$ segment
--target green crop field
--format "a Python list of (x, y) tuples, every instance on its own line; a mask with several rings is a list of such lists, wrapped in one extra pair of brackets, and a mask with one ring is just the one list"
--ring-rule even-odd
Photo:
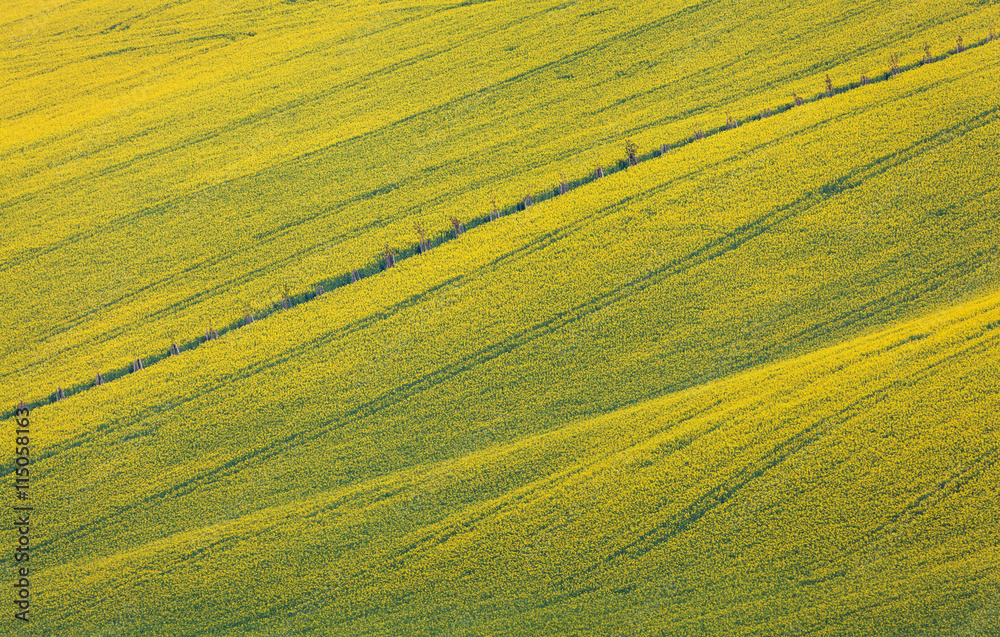
[[(998, 382), (1000, 374), (999, 42), (990, 39), (1000, 12), (992, 3), (898, 2), (402, 2), (78, 0), (10, 3), (0, 10), (3, 61), (0, 127), (3, 310), (0, 326), (5, 500), (15, 507), (15, 403), (31, 406), (31, 622), (17, 621), (9, 585), (0, 633), (35, 635), (1000, 635)], [(13, 530), (0, 562), (3, 581), (16, 581)], [(635, 143), (637, 165), (626, 167), (626, 141)], [(419, 227), (433, 247), (418, 254)]]

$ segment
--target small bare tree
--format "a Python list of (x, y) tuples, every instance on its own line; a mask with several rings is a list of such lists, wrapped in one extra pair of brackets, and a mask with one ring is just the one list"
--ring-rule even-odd
[(385, 247), (385, 265), (386, 269), (393, 268), (396, 264), (396, 258), (388, 243)]
[(418, 248), (418, 252), (422, 254), (430, 250), (430, 245), (426, 235), (426, 229), (423, 223), (415, 221), (414, 226), (419, 238)]
[(962, 36), (958, 36), (956, 46), (955, 53), (960, 53), (964, 51), (965, 50)]
[(924, 52), (921, 61), (922, 65), (926, 65), (933, 61), (933, 57), (931, 53), (929, 44), (925, 43)]
[(625, 149), (627, 157), (627, 163), (630, 167), (638, 164), (638, 146), (631, 140), (627, 140), (625, 144)]
[(826, 81), (825, 79), (826, 87), (826, 93), (828, 97), (833, 97), (835, 94), (835, 89), (829, 74), (826, 74)]
[(454, 233), (455, 238), (457, 238), (464, 233), (464, 226), (457, 217), (451, 215), (450, 220)]

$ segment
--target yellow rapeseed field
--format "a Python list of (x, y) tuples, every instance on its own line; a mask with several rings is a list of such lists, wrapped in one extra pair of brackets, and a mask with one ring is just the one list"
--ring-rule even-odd
[[(998, 629), (997, 477), (998, 178), (1000, 42), (983, 43), (998, 12), (989, 5), (942, 3), (512, 3), (132, 2), (13, 3), (0, 10), (5, 41), (0, 150), (8, 178), (0, 183), (5, 309), (0, 325), (4, 410), (23, 398), (32, 405), (34, 615), (25, 635), (391, 635), (990, 634)], [(894, 54), (906, 69), (893, 79), (851, 89), (863, 74), (881, 80)], [(636, 142), (643, 162), (619, 171), (627, 139)], [(415, 222), (428, 227), (434, 248), (417, 256)], [(378, 265), (387, 246), (404, 258), (384, 273)], [(494, 196), (506, 215), (483, 224)], [(945, 56), (963, 33), (970, 50)], [(6, 481), (15, 468), (11, 454), (0, 457)], [(0, 571), (13, 573), (13, 558), (0, 554)], [(828, 73), (838, 94), (820, 97)], [(937, 59), (917, 65), (926, 42)], [(514, 212), (526, 192), (538, 203)], [(451, 216), (469, 228), (453, 238)], [(222, 336), (203, 343), (211, 321)], [(550, 198), (562, 178), (574, 187)], [(723, 132), (728, 112), (742, 125)], [(585, 183), (599, 164), (609, 175)], [(287, 287), (292, 308), (277, 309)], [(48, 403), (58, 386), (70, 397)]]
[[(119, 4), (88, 0), (81, 2), (16, 3), (0, 13), (5, 41), (0, 153), (8, 177), (0, 185), (8, 236), (1, 257), (8, 302), (2, 321), (4, 400), (43, 402), (59, 386), (83, 388), (99, 370), (116, 375), (135, 358), (163, 355), (174, 337), (184, 346), (205, 334), (209, 321), (224, 326), (277, 303), (286, 284), (297, 295), (375, 263), (387, 242), (399, 249), (415, 246), (414, 221), (424, 221), (434, 235), (445, 233), (452, 214), (464, 220), (487, 215), (494, 192), (502, 206), (554, 188), (562, 175), (574, 180), (622, 159), (625, 139), (635, 139), (642, 153), (724, 125), (727, 111), (740, 120), (822, 90), (827, 72), (840, 88), (886, 71), (892, 53), (914, 65), (927, 43), (941, 56), (962, 33), (970, 43), (982, 40), (1000, 15), (990, 7), (841, 2), (734, 5), (732, 11), (683, 2), (541, 4), (499, 3), (388, 5), (216, 0)], [(747, 192), (751, 182), (736, 178), (723, 191)], [(926, 76), (944, 72), (933, 65), (912, 72)]]

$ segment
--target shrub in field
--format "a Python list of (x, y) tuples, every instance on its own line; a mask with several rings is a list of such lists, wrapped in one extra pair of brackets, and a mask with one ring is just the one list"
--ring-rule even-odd
[(826, 86), (826, 93), (828, 97), (833, 97), (835, 94), (835, 90), (831, 79), (828, 73), (825, 80)]
[(418, 252), (422, 254), (430, 250), (430, 246), (429, 241), (426, 236), (426, 229), (423, 223), (419, 222), (415, 222), (414, 227), (419, 239), (418, 246)]
[(955, 53), (960, 53), (964, 51), (964, 45), (962, 35), (957, 38)]
[(455, 239), (465, 232), (464, 226), (457, 217), (451, 216), (450, 220), (454, 233)]
[(396, 258), (393, 252), (388, 244), (386, 244), (385, 249), (385, 268), (388, 269), (394, 267), (396, 264)]
[(889, 76), (892, 77), (898, 75), (901, 71), (899, 64), (899, 57), (895, 54), (890, 55), (890, 63)]
[(796, 94), (793, 93), (793, 100), (794, 106), (802, 106), (804, 103), (804, 99)]
[(921, 61), (922, 64), (925, 65), (933, 61), (933, 57), (931, 54), (929, 44), (925, 44), (924, 51)]
[(638, 161), (638, 148), (636, 144), (631, 140), (627, 140), (625, 144), (625, 148), (627, 159), (627, 166), (633, 166), (637, 165)]

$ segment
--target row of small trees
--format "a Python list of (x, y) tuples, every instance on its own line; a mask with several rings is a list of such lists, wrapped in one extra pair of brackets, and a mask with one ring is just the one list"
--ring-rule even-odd
[[(638, 145), (627, 139), (624, 146), (625, 158), (619, 165), (624, 168), (636, 166), (640, 161)], [(423, 254), (432, 249), (425, 224), (415, 221), (414, 228), (418, 238), (417, 254)], [(384, 270), (397, 266), (397, 256), (387, 243), (383, 254)], [(902, 72), (898, 55), (891, 54), (886, 79), (894, 77)], [(455, 216), (451, 216), (449, 222), (455, 239), (465, 233), (465, 225)], [(497, 221), (502, 215), (494, 195), (488, 217), (488, 221)], [(564, 175), (560, 174), (560, 179), (555, 189), (555, 195), (567, 194), (570, 187)], [(292, 304), (289, 288), (285, 284), (282, 291), (281, 308), (288, 310)], [(832, 79), (826, 73), (824, 94), (828, 97), (836, 96), (836, 91)], [(740, 124), (728, 112), (723, 130), (735, 130)], [(934, 61), (929, 45), (925, 45), (920, 64), (925, 65)], [(216, 340), (220, 336), (210, 321), (204, 341)], [(526, 192), (518, 208), (523, 210), (533, 205), (534, 201), (530, 193)], [(245, 307), (244, 325), (252, 324), (256, 319), (251, 308)], [(132, 373), (145, 369), (142, 358), (138, 356), (131, 364)], [(51, 398), (52, 402), (67, 398), (64, 389), (60, 386)], [(180, 348), (173, 338), (167, 356), (180, 355)], [(963, 39), (960, 35), (956, 42), (954, 53), (962, 53), (966, 48)], [(603, 178), (605, 174), (604, 167), (597, 165), (593, 174), (593, 179)], [(106, 381), (100, 372), (95, 370), (94, 386), (103, 385)], [(704, 140), (705, 134), (701, 128), (695, 130), (691, 141)], [(359, 281), (361, 277), (356, 268), (350, 271), (350, 284)], [(793, 106), (802, 106), (805, 100), (793, 92)], [(659, 155), (663, 156), (671, 150), (671, 144), (660, 145)], [(770, 117), (773, 113), (769, 107), (761, 111), (759, 119)], [(326, 292), (322, 285), (316, 284), (314, 298)], [(987, 41), (992, 42), (997, 38), (995, 29), (991, 27)], [(862, 75), (859, 86), (867, 86), (870, 82), (867, 75)]]

